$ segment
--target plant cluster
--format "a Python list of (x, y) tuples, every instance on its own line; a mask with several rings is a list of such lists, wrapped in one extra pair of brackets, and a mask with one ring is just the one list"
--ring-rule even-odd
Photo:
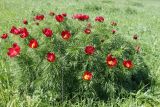
[[(6, 59), (14, 59), (17, 64), (16, 66), (20, 68), (19, 76), (17, 79), (19, 80), (20, 84), (17, 85), (20, 96), (25, 95), (31, 95), (38, 94), (43, 102), (51, 101), (52, 103), (56, 100), (60, 99), (62, 89), (63, 90), (65, 99), (71, 99), (75, 98), (82, 99), (89, 97), (96, 99), (94, 100), (100, 99), (104, 100), (113, 98), (119, 95), (127, 96), (129, 91), (134, 91), (138, 89), (142, 86), (150, 84), (149, 71), (148, 67), (144, 63), (140, 53), (140, 48), (137, 44), (129, 42), (122, 36), (118, 32), (118, 25), (116, 21), (109, 22), (102, 16), (98, 16), (92, 20), (89, 15), (83, 14), (75, 14), (70, 18), (66, 13), (58, 14), (51, 11), (48, 15), (38, 14), (34, 16), (32, 20), (24, 19), (22, 27), (12, 26), (9, 33), (2, 34), (1, 39), (4, 39), (2, 46), (10, 46), (4, 50), (6, 56), (7, 55)], [(139, 35), (134, 35), (132, 40), (137, 41)]]

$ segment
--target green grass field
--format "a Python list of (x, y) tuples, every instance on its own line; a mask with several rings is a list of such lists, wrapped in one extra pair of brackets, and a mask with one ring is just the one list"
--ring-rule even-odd
[[(131, 94), (131, 96), (125, 97), (118, 97), (107, 101), (99, 100), (95, 101), (90, 98), (86, 98), (82, 100), (76, 102), (68, 101), (64, 101), (61, 105), (61, 103), (54, 104), (55, 107), (160, 107), (160, 47), (159, 49), (160, 43), (160, 0), (0, 0), (0, 34), (7, 32), (11, 27), (13, 25), (19, 26), (22, 25), (22, 19), (26, 18), (31, 20), (31, 16), (37, 13), (43, 13), (46, 15), (51, 11), (58, 13), (66, 12), (70, 18), (74, 13), (84, 13), (90, 15), (91, 20), (94, 21), (94, 18), (99, 15), (104, 16), (107, 23), (113, 21), (118, 22), (118, 33), (122, 35), (126, 40), (132, 42), (132, 36), (137, 33), (139, 36), (138, 44), (141, 46), (141, 54), (150, 71), (150, 75), (154, 81), (148, 89), (144, 91), (140, 90)], [(11, 60), (4, 60), (3, 57), (5, 53), (2, 50), (6, 47), (2, 47), (2, 41), (0, 38), (0, 107), (49, 107), (49, 105), (39, 97), (41, 93), (35, 94), (34, 96), (24, 95), (23, 97), (19, 97), (19, 94), (16, 86), (20, 83), (15, 79), (18, 78), (19, 67), (14, 67), (15, 63)]]

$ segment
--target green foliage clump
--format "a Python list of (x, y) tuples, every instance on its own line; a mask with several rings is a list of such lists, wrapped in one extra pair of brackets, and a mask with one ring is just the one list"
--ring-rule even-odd
[[(14, 65), (10, 65), (12, 69), (11, 72), (15, 72), (16, 77), (14, 77), (9, 83), (15, 85), (15, 89), (11, 90), (11, 96), (19, 96), (20, 99), (17, 101), (23, 101), (27, 99), (32, 98), (37, 99), (42, 107), (54, 105), (62, 100), (71, 101), (72, 103), (76, 103), (76, 101), (79, 101), (92, 98), (93, 101), (97, 101), (102, 100), (106, 102), (115, 98), (120, 97), (129, 97), (131, 92), (135, 92), (144, 87), (146, 88), (151, 85), (151, 80), (148, 67), (144, 62), (140, 54), (136, 52), (135, 48), (134, 48), (136, 44), (129, 42), (121, 35), (117, 33), (115, 34), (112, 33), (112, 29), (118, 29), (118, 27), (114, 27), (110, 25), (106, 22), (102, 23), (89, 21), (82, 21), (74, 20), (69, 18), (65, 18), (65, 21), (61, 23), (56, 22), (52, 17), (48, 16), (45, 20), (39, 22), (39, 26), (32, 24), (31, 20), (27, 26), (30, 33), (29, 38), (21, 39), (12, 35), (14, 39), (8, 38), (10, 39), (1, 44), (5, 47), (10, 45), (14, 42), (18, 42), (21, 47), (21, 52), (19, 56), (11, 59), (7, 56), (1, 59), (15, 62)], [(117, 58), (118, 62), (117, 66), (110, 68), (106, 63), (106, 58), (108, 54), (112, 54), (113, 56)], [(36, 38), (39, 43), (39, 47), (36, 49), (30, 49), (27, 44), (31, 38)], [(56, 59), (54, 63), (51, 63), (46, 60), (46, 54), (49, 52), (54, 52), (56, 55)], [(71, 31), (71, 38), (66, 41), (61, 38), (61, 31), (66, 30)], [(42, 30), (44, 28), (49, 28), (53, 30), (53, 35), (51, 38), (47, 38), (43, 35)], [(92, 55), (87, 55), (84, 50), (87, 45), (91, 45), (95, 47), (95, 53)], [(94, 77), (89, 81), (83, 80), (82, 78), (84, 71), (90, 71)], [(128, 59), (132, 61), (134, 65), (131, 69), (128, 69), (123, 66), (123, 59)], [(85, 34), (84, 31), (88, 22), (91, 22), (92, 25), (91, 30), (91, 34)], [(3, 84), (8, 80), (4, 78)], [(4, 48), (4, 53), (8, 52)], [(14, 71), (19, 68), (18, 72)], [(6, 54), (2, 53), (3, 57)], [(0, 99), (4, 99), (0, 97)], [(35, 98), (33, 97), (38, 96)]]

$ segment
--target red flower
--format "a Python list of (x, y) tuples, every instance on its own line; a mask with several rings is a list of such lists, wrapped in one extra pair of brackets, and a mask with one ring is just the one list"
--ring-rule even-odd
[(25, 18), (23, 21), (23, 24), (27, 25), (28, 23), (28, 22)]
[(54, 62), (56, 58), (55, 54), (53, 53), (47, 53), (47, 60), (50, 62)]
[(138, 38), (138, 35), (134, 35), (133, 38), (135, 40), (139, 39)]
[(111, 23), (112, 26), (117, 26), (117, 23), (113, 21)]
[(63, 30), (65, 31), (62, 31), (61, 35), (64, 40), (66, 40), (70, 39), (71, 35), (71, 33), (67, 30)]
[(12, 45), (12, 49), (13, 48), (18, 52), (20, 52), (20, 48), (17, 43), (15, 43)]
[(89, 16), (84, 14), (75, 14), (75, 16), (74, 14), (72, 18), (77, 19), (81, 21), (88, 20), (89, 18)]
[(4, 39), (6, 39), (8, 36), (7, 32), (6, 34), (2, 34), (1, 38)]
[(29, 33), (26, 28), (19, 28), (20, 30), (20, 36), (21, 38), (25, 38), (29, 36)]
[(65, 17), (68, 15), (66, 13), (62, 13), (62, 16)]
[(84, 30), (85, 35), (86, 34), (90, 34), (91, 32), (91, 30), (87, 28), (87, 29)]
[(52, 37), (53, 33), (51, 29), (47, 28), (44, 28), (42, 31), (45, 36), (48, 37)]
[(50, 16), (54, 16), (55, 14), (52, 10), (49, 14)]
[(7, 51), (8, 56), (13, 57), (14, 57), (20, 54), (20, 48), (17, 43), (14, 43), (11, 48), (8, 48), (8, 53)]
[(90, 55), (94, 54), (95, 50), (96, 49), (92, 46), (86, 46), (85, 49), (85, 53), (89, 55)]
[(36, 39), (32, 39), (28, 42), (30, 43), (28, 44), (30, 48), (37, 48), (38, 47), (38, 43)]
[(128, 68), (129, 69), (133, 67), (133, 65), (131, 60), (124, 60), (123, 63), (124, 67)]
[(111, 54), (109, 54), (106, 59), (106, 61), (107, 65), (111, 68), (116, 66), (117, 64), (117, 60), (114, 56), (113, 58)]
[(55, 18), (58, 22), (63, 22), (64, 21), (64, 17), (61, 15), (56, 15)]
[(14, 26), (13, 25), (10, 31), (10, 33), (17, 35), (20, 34), (20, 29), (19, 29)]
[(36, 15), (34, 19), (36, 20), (40, 20), (38, 21), (44, 20), (44, 15), (38, 15), (37, 16)]
[(92, 74), (91, 72), (87, 71), (85, 71), (82, 78), (83, 78), (83, 80), (91, 81), (89, 80), (91, 80), (93, 75)]
[(116, 32), (117, 31), (113, 29), (112, 32), (112, 34), (115, 34)]
[(100, 22), (104, 22), (104, 17), (100, 16), (97, 16), (95, 19), (95, 21)]

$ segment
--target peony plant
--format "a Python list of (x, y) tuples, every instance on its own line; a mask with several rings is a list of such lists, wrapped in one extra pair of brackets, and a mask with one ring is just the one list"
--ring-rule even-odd
[[(95, 99), (95, 100), (100, 99), (105, 100), (113, 98), (119, 95), (128, 95), (128, 92), (133, 91), (133, 92), (145, 85), (147, 86), (150, 85), (150, 79), (148, 69), (143, 60), (140, 53), (140, 47), (137, 48), (137, 43), (127, 41), (118, 31), (118, 24), (114, 21), (110, 22), (106, 20), (103, 16), (97, 16), (92, 19), (88, 15), (84, 14), (75, 14), (70, 18), (66, 13), (58, 14), (52, 11), (47, 15), (39, 14), (33, 16), (33, 20), (29, 20), (25, 19), (22, 22), (22, 27), (17, 27), (13, 25), (9, 31), (5, 33), (1, 36), (4, 48), (4, 58), (16, 62), (16, 67), (20, 68), (19, 75), (16, 79), (20, 82), (17, 86), (20, 96), (26, 95), (31, 95), (38, 94), (43, 102), (51, 101), (52, 103), (61, 99), (65, 100), (70, 99), (74, 100), (74, 98), (81, 99), (91, 97)], [(137, 41), (138, 35), (133, 35), (133, 41)]]

